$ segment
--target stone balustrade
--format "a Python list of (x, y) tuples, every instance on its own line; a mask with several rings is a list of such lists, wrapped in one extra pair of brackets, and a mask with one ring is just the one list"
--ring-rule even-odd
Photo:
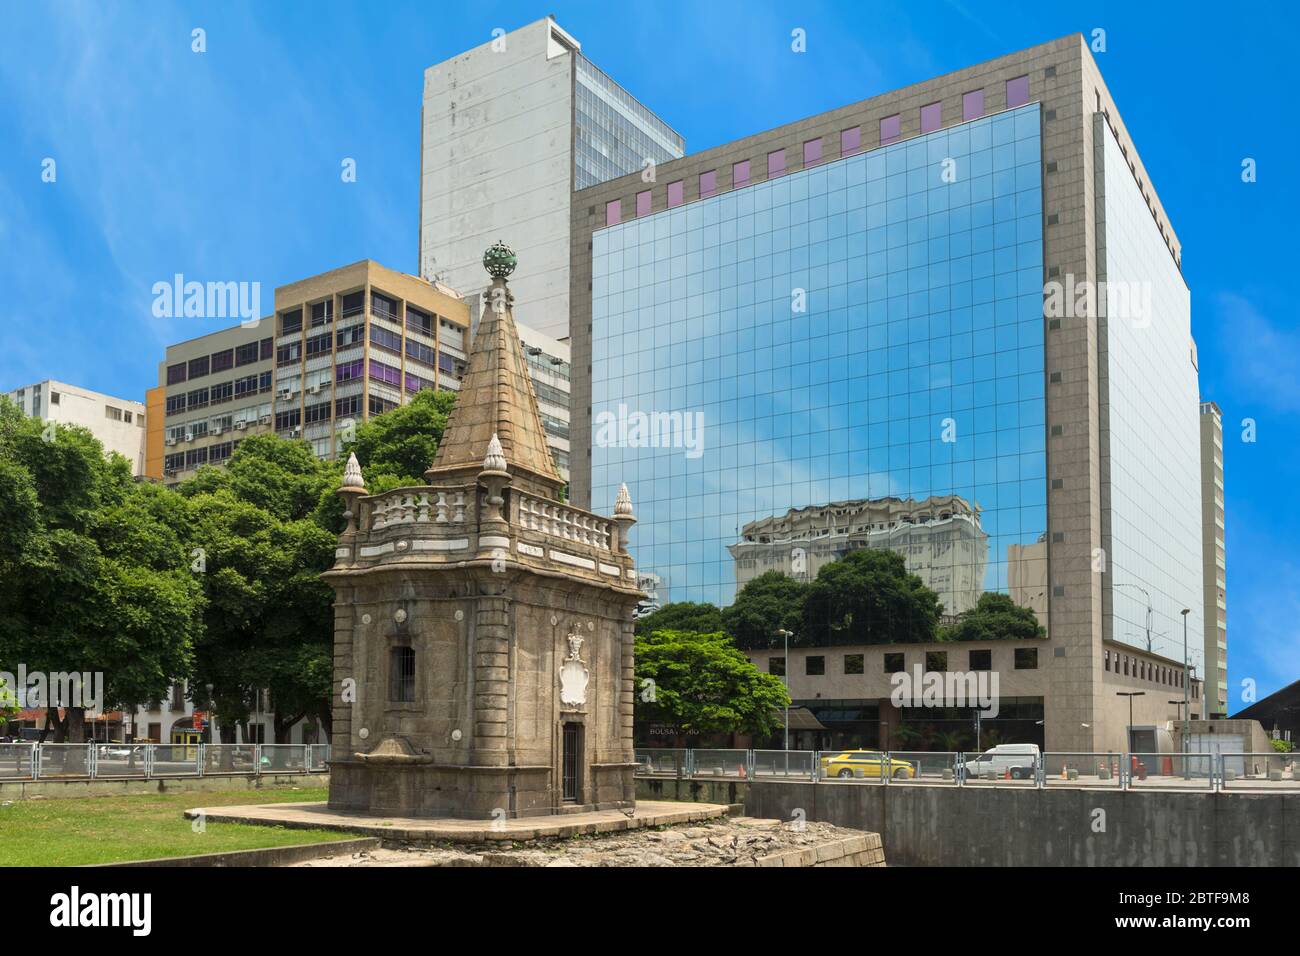
[(517, 497), (517, 523), (520, 528), (537, 532), (566, 541), (579, 543), (607, 551), (611, 551), (610, 520), (558, 502), (520, 493)]
[(463, 524), (466, 519), (466, 512), (470, 499), (465, 489), (402, 488), (374, 496), (369, 502), (369, 519), (364, 530), (375, 531), (400, 525), (426, 523), (452, 526)]

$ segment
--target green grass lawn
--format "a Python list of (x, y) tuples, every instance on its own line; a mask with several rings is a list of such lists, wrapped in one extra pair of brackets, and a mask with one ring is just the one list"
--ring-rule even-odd
[(287, 802), (317, 802), (327, 800), (326, 788), (309, 788), (200, 792), (18, 801), (0, 808), (0, 866), (63, 866), (104, 863), (293, 845), (352, 838), (356, 835), (328, 830), (303, 830), (214, 822), (208, 822), (204, 832), (195, 832), (182, 811), (196, 807)]

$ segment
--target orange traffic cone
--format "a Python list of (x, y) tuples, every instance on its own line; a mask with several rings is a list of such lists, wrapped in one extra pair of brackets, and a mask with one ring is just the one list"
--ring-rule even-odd
[(1011, 779), (1011, 774), (1009, 766), (1005, 771), (1004, 775), (1004, 779), (1009, 780)]
[(744, 764), (743, 763), (738, 766), (739, 775), (742, 779), (746, 777), (746, 773)]
[(1068, 779), (1068, 773), (1067, 768), (1065, 763), (1063, 761), (1061, 773), (1060, 775), (1061, 779)]

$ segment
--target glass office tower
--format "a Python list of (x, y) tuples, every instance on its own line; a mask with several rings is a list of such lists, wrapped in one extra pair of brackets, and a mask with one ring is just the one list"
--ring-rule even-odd
[(816, 576), (810, 563), (858, 547), (892, 547), (938, 591), (949, 615), (968, 607), (981, 590), (1045, 590), (1047, 525), (1043, 327), (1043, 216), (1039, 105), (1034, 103), (597, 230), (592, 246), (592, 504), (595, 511), (611, 509), (621, 481), (636, 489), (637, 525), (631, 537), (638, 568), (659, 577), (661, 600), (730, 603), (739, 584), (768, 567)]

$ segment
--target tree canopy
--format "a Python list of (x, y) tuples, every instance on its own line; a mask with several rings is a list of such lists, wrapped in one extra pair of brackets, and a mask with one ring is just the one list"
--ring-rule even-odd
[(676, 630), (703, 633), (713, 633), (722, 630), (722, 614), (716, 606), (707, 603), (677, 602), (667, 604), (636, 621), (635, 628), (637, 636), (646, 635), (658, 630)]
[(1046, 633), (1033, 610), (1016, 604), (1009, 595), (997, 592), (985, 592), (980, 597), (975, 607), (959, 615), (956, 623), (940, 630), (940, 640), (973, 641), (1003, 639), (1032, 639), (1045, 637)]
[(676, 733), (747, 733), (762, 737), (773, 733), (779, 724), (778, 711), (789, 702), (784, 685), (778, 677), (759, 671), (723, 632), (703, 633), (675, 630), (658, 630), (636, 638), (635, 646), (637, 686), (636, 718), (639, 722), (664, 724)]
[(823, 565), (814, 581), (810, 583), (805, 603), (804, 621), (807, 638), (814, 644), (870, 644), (927, 642), (935, 640), (941, 607), (937, 594), (923, 583), (920, 577), (907, 571), (904, 557), (890, 549), (853, 550), (839, 560)]
[(744, 584), (732, 604), (721, 611), (724, 628), (742, 649), (758, 649), (783, 646), (785, 641), (775, 633), (782, 629), (792, 632), (792, 636), (789, 640), (791, 646), (801, 646), (808, 643), (804, 625), (804, 606), (808, 590), (807, 584), (773, 569)]

